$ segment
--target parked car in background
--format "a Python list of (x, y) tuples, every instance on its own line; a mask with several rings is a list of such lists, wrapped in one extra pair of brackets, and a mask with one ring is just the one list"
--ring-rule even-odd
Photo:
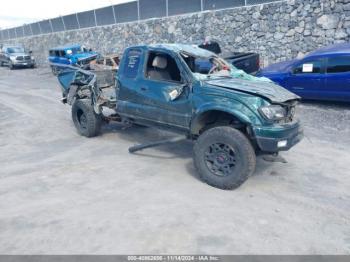
[[(239, 52), (234, 52), (230, 54), (223, 57), (226, 61), (235, 66), (236, 68), (240, 69), (249, 74), (253, 74), (253, 75), (259, 71), (260, 67), (260, 58), (259, 54), (250, 52), (249, 53)], [(214, 41), (210, 41), (197, 45), (201, 48), (212, 52), (218, 55), (221, 54), (221, 49), (220, 45), (216, 42)], [(199, 63), (198, 64), (199, 70), (203, 72), (207, 72), (210, 68), (211, 64), (206, 64), (203, 62)]]
[(77, 66), (83, 68), (88, 67), (90, 62), (95, 59), (99, 56), (99, 54), (78, 44), (74, 44), (72, 45), (68, 45), (56, 47), (49, 50), (49, 55), (48, 59), (51, 64), (52, 71), (54, 75), (58, 75), (57, 74), (60, 68), (59, 64), (64, 65), (70, 65)]
[(32, 52), (30, 51), (25, 50), (25, 48), (20, 46), (5, 46), (1, 48), (0, 53), (0, 66), (4, 66), (5, 65), (9, 67), (10, 69), (14, 69), (16, 67), (27, 67), (34, 68), (36, 65), (34, 57), (32, 56)]
[(262, 69), (258, 74), (258, 76), (264, 76), (268, 78), (305, 99), (323, 100), (344, 101), (350, 102), (350, 43), (344, 43), (325, 47), (311, 53), (302, 58), (274, 64)]
[(119, 55), (115, 54), (109, 54), (111, 55), (102, 56), (90, 62), (90, 69), (93, 70), (112, 70), (116, 71), (119, 69), (119, 65), (120, 61)]

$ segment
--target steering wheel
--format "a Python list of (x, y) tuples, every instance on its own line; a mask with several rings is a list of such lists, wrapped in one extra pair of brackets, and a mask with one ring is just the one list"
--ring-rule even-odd
[(215, 73), (213, 72), (219, 67), (217, 65), (213, 65), (213, 67), (209, 70), (208, 75)]

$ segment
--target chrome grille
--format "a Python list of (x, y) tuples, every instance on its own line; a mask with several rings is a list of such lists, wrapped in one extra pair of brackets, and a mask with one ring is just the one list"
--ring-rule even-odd
[(24, 61), (25, 60), (26, 61), (31, 60), (31, 57), (29, 56), (17, 56), (16, 59), (18, 61)]

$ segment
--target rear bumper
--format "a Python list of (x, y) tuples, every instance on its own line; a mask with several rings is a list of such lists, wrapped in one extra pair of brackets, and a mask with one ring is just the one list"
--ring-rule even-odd
[(257, 145), (261, 151), (266, 152), (273, 153), (281, 151), (287, 151), (303, 139), (303, 130), (299, 121), (297, 121), (292, 123), (284, 125), (275, 126), (269, 127), (259, 127), (253, 128)]

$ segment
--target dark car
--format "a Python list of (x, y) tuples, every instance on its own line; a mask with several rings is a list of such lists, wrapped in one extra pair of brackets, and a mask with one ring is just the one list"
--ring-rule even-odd
[(268, 78), (305, 99), (342, 101), (350, 102), (350, 43), (345, 43), (326, 47), (313, 52), (300, 59), (296, 59), (271, 65), (261, 70), (258, 74), (258, 76), (264, 76)]
[[(228, 55), (222, 57), (225, 59), (225, 60), (237, 68), (242, 70), (246, 73), (255, 75), (259, 71), (260, 67), (260, 58), (259, 54), (250, 52), (247, 53), (243, 52), (233, 52)], [(197, 46), (203, 49), (210, 51), (218, 55), (222, 52), (219, 44), (213, 40), (209, 42), (203, 43)], [(198, 65), (197, 65), (202, 72), (208, 72), (211, 67), (211, 63), (198, 62)]]
[[(163, 44), (165, 45), (135, 46), (125, 50), (116, 77), (109, 77), (111, 84), (106, 84), (106, 75), (101, 75), (103, 81), (99, 81), (101, 71), (87, 71), (72, 67), (59, 74), (58, 78), (62, 88), (64, 102), (72, 105), (72, 116), (74, 124), (81, 135), (89, 137), (98, 135), (102, 123), (112, 120), (127, 124), (135, 124), (168, 129), (194, 141), (194, 161), (201, 178), (209, 184), (224, 189), (232, 189), (239, 186), (254, 172), (256, 161), (256, 153), (272, 154), (292, 148), (302, 137), (302, 128), (294, 113), (299, 97), (267, 79), (259, 79), (249, 75), (246, 79), (239, 74), (235, 75), (235, 68), (213, 53), (199, 48), (187, 45)], [(213, 61), (214, 65), (209, 74), (202, 74), (195, 69), (195, 60), (204, 58)], [(107, 107), (114, 110), (113, 114), (105, 115), (102, 110)]]
[(3, 46), (0, 52), (0, 66), (7, 65), (10, 69), (14, 69), (16, 67), (27, 67), (34, 68), (36, 64), (33, 56), (31, 51), (26, 51), (24, 47), (18, 46)]

